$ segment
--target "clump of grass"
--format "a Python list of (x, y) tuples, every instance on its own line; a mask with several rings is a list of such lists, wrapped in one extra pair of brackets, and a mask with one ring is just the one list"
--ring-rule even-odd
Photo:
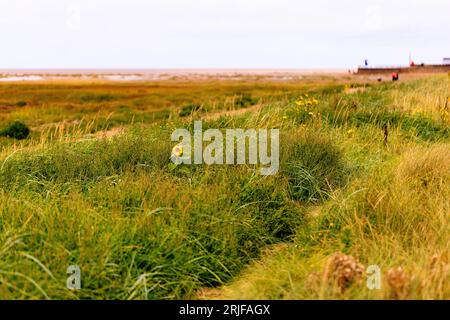
[(254, 224), (259, 224), (272, 235), (274, 241), (287, 240), (294, 235), (297, 228), (304, 223), (304, 214), (301, 209), (290, 203), (286, 190), (286, 185), (273, 178), (261, 178), (252, 176), (249, 180), (245, 179), (240, 189), (239, 203), (241, 204), (240, 211), (249, 213), (254, 219)]
[(430, 148), (418, 147), (411, 150), (404, 154), (395, 172), (395, 181), (401, 185), (410, 187), (415, 189), (414, 195), (421, 191), (425, 191), (427, 194), (431, 190), (438, 192), (448, 189), (448, 183), (450, 180), (450, 150), (446, 144), (438, 144)]
[[(26, 219), (28, 210), (24, 206), (29, 203), (46, 209), (42, 216), (37, 217), (23, 229), (30, 236), (21, 240), (21, 244), (1, 254), (0, 265), (3, 269), (18, 268), (32, 277), (46, 282), (45, 294), (50, 297), (99, 298), (103, 297), (129, 299), (178, 299), (191, 295), (200, 288), (220, 285), (228, 281), (252, 259), (258, 257), (261, 247), (285, 239), (285, 230), (293, 230), (301, 216), (294, 217), (293, 210), (285, 214), (270, 209), (277, 207), (281, 209), (285, 203), (280, 189), (271, 194), (276, 181), (263, 180), (255, 182), (268, 198), (262, 200), (261, 211), (251, 209), (256, 195), (242, 198), (236, 185), (246, 186), (248, 182), (244, 169), (206, 169), (189, 177), (173, 176), (162, 167), (147, 171), (133, 166), (134, 161), (126, 151), (118, 169), (101, 173), (96, 162), (87, 168), (87, 173), (94, 168), (99, 175), (91, 176), (80, 169), (94, 159), (86, 155), (81, 156), (80, 165), (69, 169), (66, 175), (58, 165), (50, 176), (53, 180), (44, 179), (42, 175), (49, 175), (42, 168), (50, 163), (34, 163), (39, 159), (22, 160), (24, 188), (11, 189), (0, 183), (0, 202), (12, 204), (3, 212), (16, 222)], [(81, 265), (83, 277), (83, 289), (74, 293), (58, 288), (65, 283), (65, 269), (72, 264)], [(54, 274), (54, 278), (48, 277), (42, 269), (29, 267), (27, 259), (20, 256), (20, 252), (26, 250)], [(37, 288), (29, 288), (27, 294), (34, 297), (43, 297)], [(48, 187), (41, 189), (31, 187), (36, 179)], [(50, 226), (59, 226), (51, 233), (41, 231)], [(113, 162), (118, 160), (118, 153), (109, 154)], [(23, 286), (26, 280), (18, 279), (14, 285)], [(52, 249), (44, 250), (46, 243), (54, 243)], [(13, 168), (22, 172), (15, 161)], [(65, 148), (66, 154), (75, 146)], [(66, 161), (66, 166), (75, 164)], [(24, 296), (20, 291), (15, 295)], [(25, 201), (15, 201), (16, 197)], [(82, 179), (76, 178), (79, 173)], [(284, 217), (284, 221), (276, 221)], [(128, 160), (130, 165), (124, 165)]]
[[(321, 116), (321, 120), (328, 125), (339, 127), (345, 127), (352, 126), (356, 127), (369, 126), (375, 126), (379, 128), (383, 128), (387, 126), (390, 128), (399, 128), (405, 136), (417, 138), (427, 141), (438, 141), (450, 137), (450, 130), (448, 126), (443, 123), (440, 123), (423, 114), (417, 114), (411, 115), (398, 110), (389, 110), (386, 108), (375, 109), (371, 108), (358, 108), (356, 103), (355, 105), (345, 105), (336, 110), (330, 109), (319, 110), (317, 114)], [(315, 114), (304, 110), (299, 110), (295, 115), (298, 122), (307, 124), (315, 120)]]
[(0, 130), (0, 136), (3, 136), (20, 140), (26, 139), (29, 135), (30, 134), (30, 130), (26, 124), (22, 123), (23, 122), (15, 121), (2, 130)]
[(180, 118), (181, 117), (184, 117), (191, 116), (193, 113), (198, 111), (201, 110), (201, 105), (197, 104), (189, 104), (185, 106), (184, 106), (179, 113)]
[(339, 123), (343, 124), (343, 122), (350, 125), (359, 126), (366, 124), (372, 124), (380, 127), (381, 128), (386, 126), (399, 127), (405, 134), (415, 136), (421, 139), (434, 141), (449, 137), (450, 131), (448, 127), (441, 124), (437, 123), (431, 119), (419, 115), (411, 116), (406, 115), (398, 111), (392, 112), (383, 111), (379, 112), (357, 112), (351, 113), (345, 121), (336, 121)]
[[(16, 154), (5, 162), (2, 167), (0, 181), (1, 185), (15, 185), (19, 187), (26, 185), (29, 180), (36, 179), (42, 182), (85, 182), (120, 173), (128, 169), (139, 167), (156, 169), (163, 167), (169, 162), (170, 152), (170, 144), (158, 144), (155, 137), (150, 134), (117, 136), (112, 139), (106, 139), (55, 145), (38, 154), (25, 152)], [(36, 187), (42, 186), (44, 184), (37, 184)], [(166, 137), (169, 142), (170, 138)]]
[(450, 195), (449, 150), (447, 145), (437, 145), (432, 147), (415, 148), (402, 156), (399, 163), (392, 161), (374, 168), (372, 172), (354, 181), (348, 192), (352, 195), (351, 199), (344, 199), (342, 204), (338, 201), (328, 208), (325, 215), (321, 216), (319, 225), (324, 228), (331, 224), (340, 234), (334, 234), (348, 247), (344, 242), (354, 243), (355, 239), (366, 238), (375, 239), (382, 235), (388, 237), (405, 246), (423, 243), (438, 245), (442, 238), (438, 235), (444, 233), (447, 227), (445, 222), (448, 211), (448, 199)]
[(111, 94), (105, 94), (88, 94), (80, 96), (80, 102), (84, 103), (89, 102), (105, 102), (117, 100), (119, 97), (115, 95)]
[(289, 188), (291, 197), (296, 200), (313, 202), (313, 203), (327, 199), (334, 189), (341, 185), (344, 181), (346, 168), (342, 156), (341, 152), (328, 138), (309, 133), (299, 137), (293, 143), (292, 148), (283, 168), (283, 172), (289, 178)]
[(253, 98), (250, 94), (246, 93), (244, 94), (237, 94), (237, 97), (235, 101), (235, 105), (240, 108), (244, 108), (255, 104), (257, 103), (257, 100)]
[(23, 107), (27, 105), (27, 102), (22, 100), (18, 101), (16, 104), (16, 106), (21, 107)]

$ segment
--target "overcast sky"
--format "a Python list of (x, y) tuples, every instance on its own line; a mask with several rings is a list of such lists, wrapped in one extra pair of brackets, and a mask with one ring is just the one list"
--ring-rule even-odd
[(219, 0), (0, 0), (0, 68), (353, 68), (362, 63), (366, 57), (371, 65), (407, 64), (410, 51), (415, 62), (440, 63), (444, 56), (450, 56), (450, 0)]

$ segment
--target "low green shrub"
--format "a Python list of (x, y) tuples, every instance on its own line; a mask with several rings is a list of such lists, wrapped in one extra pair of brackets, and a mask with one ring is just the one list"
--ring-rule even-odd
[(30, 133), (30, 129), (24, 123), (17, 121), (15, 121), (4, 129), (0, 131), (0, 136), (3, 136), (13, 138), (18, 140), (22, 140), (27, 138), (28, 137)]
[(23, 100), (19, 101), (16, 103), (16, 106), (21, 107), (23, 107), (27, 105), (27, 102), (25, 101), (21, 101)]

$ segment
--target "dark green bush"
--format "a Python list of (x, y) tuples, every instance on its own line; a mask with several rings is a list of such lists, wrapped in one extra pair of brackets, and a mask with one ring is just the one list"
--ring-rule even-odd
[(18, 121), (17, 121), (15, 122), (14, 122), (4, 129), (0, 131), (0, 136), (4, 136), (20, 140), (25, 139), (29, 136), (30, 132), (30, 129), (24, 124)]
[(21, 107), (23, 107), (27, 105), (27, 102), (25, 101), (18, 101), (16, 104), (16, 106)]

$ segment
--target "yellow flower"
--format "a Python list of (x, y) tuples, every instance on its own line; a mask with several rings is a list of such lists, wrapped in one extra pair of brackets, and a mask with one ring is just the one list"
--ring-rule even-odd
[(354, 132), (354, 129), (349, 129), (347, 132), (347, 134), (350, 134)]
[(288, 119), (288, 117), (286, 115), (282, 117), (284, 120)]
[(173, 155), (177, 157), (181, 157), (183, 154), (183, 147), (180, 145), (176, 145), (172, 150), (172, 155)]

